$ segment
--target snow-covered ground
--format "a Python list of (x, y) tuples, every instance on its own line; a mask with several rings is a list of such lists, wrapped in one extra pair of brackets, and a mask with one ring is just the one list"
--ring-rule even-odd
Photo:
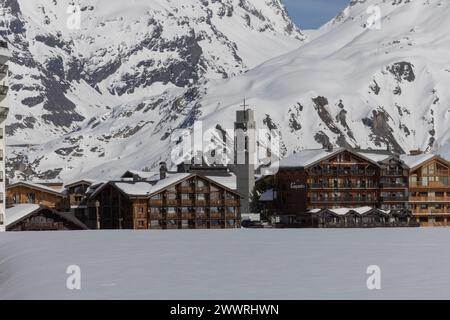
[[(8, 233), (0, 235), (0, 299), (60, 298), (65, 299), (120, 299), (316, 299), (395, 299), (399, 298), (416, 299), (450, 299), (450, 274), (447, 269), (450, 264), (450, 229), (423, 229), (330, 230), (243, 230), (134, 232), (130, 231), (30, 233)], [(81, 291), (66, 290), (66, 268), (71, 265), (78, 265), (81, 269)], [(381, 269), (381, 291), (368, 291), (366, 268), (371, 265), (378, 265)]]

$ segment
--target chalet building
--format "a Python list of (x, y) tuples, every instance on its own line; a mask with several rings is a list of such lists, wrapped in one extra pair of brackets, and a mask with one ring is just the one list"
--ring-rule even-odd
[(34, 204), (41, 205), (63, 212), (68, 211), (69, 207), (65, 191), (62, 187), (62, 184), (51, 185), (47, 185), (39, 183), (25, 182), (17, 182), (7, 186), (6, 198), (7, 206), (10, 207), (19, 204)]
[(83, 179), (69, 183), (64, 186), (66, 199), (66, 203), (67, 203), (71, 213), (81, 221), (87, 223), (89, 220), (89, 192), (91, 187), (95, 182), (92, 180)]
[(285, 214), (295, 214), (317, 208), (348, 208), (365, 207), (402, 210), (407, 208), (407, 193), (408, 169), (400, 158), (389, 153), (379, 151), (353, 150), (345, 148), (329, 149), (303, 150), (280, 161), (278, 173), (272, 177), (274, 188), (276, 194), (275, 205), (277, 212)]
[(427, 154), (420, 154), (416, 155), (406, 155), (401, 157), (410, 168), (409, 179), (409, 207), (418, 222), (423, 226), (450, 226), (450, 187), (449, 183), (450, 171), (450, 162), (443, 158), (437, 155)]
[(360, 208), (355, 208), (351, 209), (347, 208), (333, 209), (315, 209), (310, 211), (309, 215), (311, 218), (311, 226), (317, 228), (362, 228), (385, 227), (406, 227), (417, 226), (412, 217), (411, 213), (406, 210), (384, 210), (368, 207), (364, 207)]
[(45, 206), (34, 204), (19, 204), (6, 210), (6, 221), (5, 223), (7, 231), (53, 231), (76, 230), (86, 230), (87, 228), (84, 224), (72, 215), (68, 213), (59, 212), (51, 208)]
[(0, 41), (0, 232), (5, 231), (5, 195), (6, 191), (5, 184), (5, 137), (5, 126), (6, 120), (9, 110), (9, 106), (7, 96), (9, 90), (7, 81), (8, 73), (8, 69), (7, 62), (11, 56), (6, 42)]
[[(91, 220), (98, 215), (100, 222), (100, 228), (107, 229), (219, 229), (240, 227), (240, 194), (210, 177), (204, 176), (194, 173), (169, 173), (163, 163), (159, 174), (143, 173), (129, 171), (123, 175), (121, 181), (111, 181), (98, 188), (90, 197), (91, 203), (98, 203), (98, 207), (91, 209)], [(219, 181), (224, 178), (219, 176)]]

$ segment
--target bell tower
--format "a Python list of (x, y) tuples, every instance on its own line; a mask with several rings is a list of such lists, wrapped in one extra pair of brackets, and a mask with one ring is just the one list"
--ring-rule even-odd
[(255, 184), (256, 147), (256, 123), (254, 117), (254, 111), (247, 108), (248, 106), (244, 99), (243, 110), (236, 111), (236, 120), (234, 126), (235, 133), (234, 154), (235, 157), (234, 162), (234, 171), (237, 177), (237, 191), (244, 197), (241, 201), (241, 213), (250, 213), (250, 203)]

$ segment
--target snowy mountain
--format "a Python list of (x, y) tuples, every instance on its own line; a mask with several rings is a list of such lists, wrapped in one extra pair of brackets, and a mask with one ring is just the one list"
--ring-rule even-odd
[[(108, 76), (96, 76), (96, 68), (104, 65), (104, 57), (80, 69), (90, 74), (78, 82), (72, 94), (85, 103), (77, 109), (89, 114), (70, 129), (79, 130), (34, 146), (10, 149), (10, 168), (20, 172), (35, 172), (45, 177), (60, 176), (64, 178), (85, 175), (106, 177), (115, 175), (126, 167), (143, 168), (167, 159), (176, 144), (169, 137), (175, 128), (190, 128), (195, 120), (203, 120), (203, 128), (233, 128), (234, 112), (242, 102), (244, 96), (257, 115), (257, 127), (276, 130), (282, 139), (282, 153), (287, 154), (306, 147), (319, 147), (330, 142), (340, 146), (348, 145), (365, 148), (390, 148), (399, 152), (406, 152), (412, 149), (437, 150), (449, 141), (450, 94), (447, 88), (450, 84), (450, 34), (450, 0), (352, 0), (344, 11), (320, 29), (312, 33), (310, 40), (302, 42), (302, 34), (293, 27), (278, 1), (234, 1), (234, 17), (245, 21), (245, 12), (255, 13), (249, 23), (235, 23), (246, 30), (237, 32), (234, 39), (249, 32), (265, 38), (248, 44), (249, 36), (242, 40), (256, 50), (244, 50), (243, 57), (253, 52), (266, 53), (267, 47), (278, 50), (263, 64), (246, 62), (239, 68), (233, 69), (229, 63), (225, 76), (218, 68), (226, 65), (222, 54), (219, 62), (201, 70), (190, 86), (173, 80), (174, 86), (169, 89), (159, 87), (154, 83), (146, 87), (140, 83), (154, 73), (153, 69), (140, 78), (139, 72), (123, 76), (140, 62), (115, 69), (108, 64), (101, 70), (108, 70)], [(221, 18), (213, 15), (211, 21), (226, 34), (238, 27), (223, 22), (227, 14)], [(84, 51), (93, 52), (98, 40), (102, 49), (107, 43), (94, 38)], [(254, 22), (273, 21), (272, 28), (254, 27)], [(46, 129), (48, 124), (39, 122), (48, 138), (60, 134)], [(261, 6), (259, 11), (246, 10), (243, 2)], [(29, 140), (39, 140), (35, 130), (29, 130)], [(225, 1), (211, 1), (207, 8), (223, 5)], [(73, 42), (82, 41), (72, 35)], [(263, 12), (264, 19), (254, 12)], [(253, 67), (250, 71), (242, 73), (248, 67)], [(252, 55), (248, 60), (257, 61)], [(286, 53), (290, 46), (294, 50)]]
[[(297, 48), (303, 43), (304, 37), (291, 21), (280, 0), (222, 0), (218, 1), (196, 0), (133, 0), (129, 2), (105, 0), (90, 1), (50, 0), (3, 0), (0, 5), (4, 18), (0, 20), (0, 36), (8, 40), (13, 51), (14, 58), (11, 64), (11, 96), (12, 106), (7, 128), (10, 145), (34, 145), (30, 148), (10, 148), (9, 153), (10, 171), (33, 173), (48, 169), (60, 168), (62, 164), (84, 169), (77, 160), (95, 159), (94, 165), (109, 161), (127, 153), (126, 148), (134, 143), (133, 138), (140, 130), (139, 140), (158, 140), (177, 126), (195, 116), (196, 110), (186, 104), (197, 99), (199, 83), (214, 79), (222, 79), (240, 74), (273, 57)], [(80, 16), (79, 29), (67, 23)], [(42, 174), (49, 177), (56, 176), (60, 169)], [(90, 133), (96, 126), (98, 131)]]

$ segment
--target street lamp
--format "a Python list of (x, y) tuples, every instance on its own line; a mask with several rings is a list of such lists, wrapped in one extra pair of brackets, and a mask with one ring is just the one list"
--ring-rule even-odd
[(100, 201), (96, 200), (98, 201), (95, 201), (96, 214), (97, 224), (97, 230), (100, 230), (101, 228), (100, 215), (99, 213)]

